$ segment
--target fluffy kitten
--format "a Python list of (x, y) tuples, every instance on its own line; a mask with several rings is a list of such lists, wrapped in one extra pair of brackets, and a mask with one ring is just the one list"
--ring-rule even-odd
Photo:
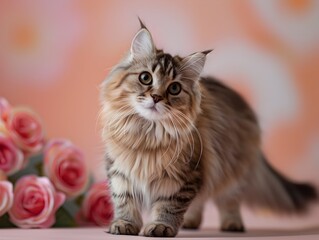
[(173, 56), (155, 48), (150, 32), (143, 25), (132, 41), (130, 52), (111, 72), (101, 86), (103, 137), (106, 149), (107, 174), (110, 182), (115, 210), (115, 217), (110, 227), (110, 233), (138, 235), (143, 225), (140, 213), (143, 207), (148, 207), (152, 214), (152, 221), (144, 227), (144, 236), (168, 237), (175, 236), (181, 226), (188, 228), (198, 228), (201, 222), (203, 207), (206, 200), (213, 200), (218, 208), (220, 215), (221, 231), (245, 231), (240, 212), (240, 203), (245, 202), (252, 206), (266, 207), (280, 213), (301, 213), (307, 211), (308, 203), (317, 198), (316, 190), (308, 184), (293, 183), (274, 170), (266, 161), (260, 149), (260, 131), (255, 114), (243, 99), (234, 91), (212, 78), (200, 77), (208, 51), (195, 53), (186, 57)]

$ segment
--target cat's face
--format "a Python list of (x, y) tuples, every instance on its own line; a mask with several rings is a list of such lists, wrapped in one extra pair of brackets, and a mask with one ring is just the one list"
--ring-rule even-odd
[(196, 53), (184, 58), (177, 56), (173, 57), (155, 48), (151, 35), (147, 29), (143, 28), (136, 34), (132, 42), (131, 49), (128, 55), (121, 63), (116, 66), (102, 85), (102, 101), (110, 105), (113, 110), (117, 109), (119, 114), (127, 115), (128, 114), (135, 115), (149, 121), (168, 121), (175, 125), (181, 125), (180, 121), (193, 123), (193, 122), (200, 110), (201, 93), (198, 81), (205, 62), (206, 53)]
[(196, 82), (192, 80), (184, 79), (180, 71), (180, 60), (176, 57), (174, 58), (168, 54), (157, 51), (157, 53), (145, 59), (141, 59), (133, 63), (133, 64), (126, 72), (125, 80), (123, 82), (122, 91), (128, 94), (126, 96), (130, 99), (129, 103), (136, 113), (147, 120), (156, 121), (176, 117), (177, 114), (186, 113), (190, 112), (195, 106), (199, 99), (198, 98), (199, 90)]

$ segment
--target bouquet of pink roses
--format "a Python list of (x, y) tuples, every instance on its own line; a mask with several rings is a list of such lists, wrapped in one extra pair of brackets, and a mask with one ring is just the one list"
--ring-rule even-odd
[(55, 227), (72, 227), (90, 223), (102, 226), (107, 226), (114, 215), (106, 182), (91, 184), (89, 172), (82, 151), (67, 139), (53, 139), (46, 141), (42, 123), (34, 112), (24, 108), (12, 107), (5, 98), (0, 98), (0, 227), (42, 228)]

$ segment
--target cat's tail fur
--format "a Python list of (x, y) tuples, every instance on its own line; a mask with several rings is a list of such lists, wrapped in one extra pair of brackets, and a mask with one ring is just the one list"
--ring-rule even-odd
[(282, 214), (301, 214), (307, 212), (310, 204), (318, 199), (318, 194), (315, 187), (307, 183), (297, 183), (288, 179), (271, 167), (263, 155), (259, 165), (261, 171), (256, 171), (254, 176), (249, 185), (244, 197), (249, 206), (257, 206), (269, 209)]

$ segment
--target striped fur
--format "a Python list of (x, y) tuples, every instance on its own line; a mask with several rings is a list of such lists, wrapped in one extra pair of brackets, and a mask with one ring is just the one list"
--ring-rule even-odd
[[(110, 182), (115, 209), (115, 218), (110, 227), (110, 234), (138, 234), (143, 226), (141, 212), (143, 208), (149, 208), (152, 214), (152, 221), (144, 227), (144, 236), (174, 237), (182, 225), (187, 228), (196, 228), (200, 225), (204, 201), (208, 199), (214, 200), (220, 212), (221, 229), (228, 231), (244, 231), (239, 209), (240, 203), (244, 201), (288, 213), (299, 212), (307, 208), (307, 202), (316, 198), (315, 190), (309, 185), (293, 185), (265, 164), (260, 149), (260, 131), (255, 114), (243, 99), (238, 94), (214, 79), (200, 77), (204, 65), (207, 52), (196, 53), (186, 57), (173, 56), (155, 48), (152, 37), (144, 24), (133, 40), (130, 52), (111, 72), (101, 86), (101, 118), (103, 126), (102, 136), (106, 147), (107, 174)], [(141, 75), (144, 71), (152, 79), (150, 84), (141, 82)], [(177, 95), (169, 89), (172, 83), (182, 88)], [(264, 201), (256, 196), (262, 192), (268, 194), (269, 201)], [(306, 191), (308, 197), (299, 196)], [(155, 94), (159, 100), (153, 100)]]

